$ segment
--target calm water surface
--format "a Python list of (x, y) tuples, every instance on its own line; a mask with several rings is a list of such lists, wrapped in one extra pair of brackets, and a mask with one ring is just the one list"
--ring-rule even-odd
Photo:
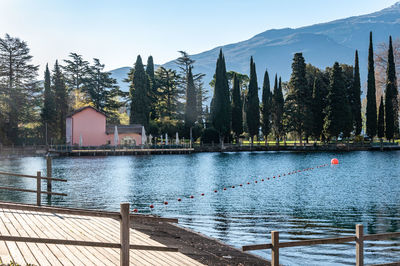
[[(244, 245), (270, 242), (270, 231), (279, 230), (281, 241), (331, 237), (354, 234), (356, 223), (363, 223), (367, 234), (400, 231), (400, 152), (379, 152), (323, 153), (254, 152), (250, 153), (204, 153), (188, 155), (129, 156), (119, 157), (96, 157), (54, 158), (53, 163), (54, 176), (68, 179), (67, 183), (53, 182), (53, 191), (67, 193), (68, 197), (53, 197), (50, 203), (45, 195), (41, 201), (54, 205), (118, 211), (120, 202), (128, 201), (142, 213), (151, 213), (167, 217), (178, 217), (181, 225), (219, 239), (236, 247)], [(281, 262), (286, 265), (338, 265), (355, 263), (355, 244), (341, 244), (281, 249)], [(383, 241), (367, 242), (365, 250), (365, 260), (367, 264), (400, 261), (400, 239)], [(30, 174), (35, 174), (37, 170), (45, 171), (45, 158), (28, 158), (0, 160), (0, 171), (7, 171)], [(330, 162), (334, 156), (340, 160), (339, 166), (330, 166), (262, 182), (261, 179)], [(0, 200), (35, 203), (35, 194), (0, 191)], [(35, 180), (0, 176), (0, 185), (28, 188), (35, 188)], [(271, 254), (267, 251), (254, 252), (269, 259)], [(150, 211), (149, 204), (154, 204), (155, 208)], [(163, 205), (164, 200), (169, 202), (168, 206)], [(179, 203), (176, 198), (183, 198)], [(229, 187), (236, 184), (234, 189)]]

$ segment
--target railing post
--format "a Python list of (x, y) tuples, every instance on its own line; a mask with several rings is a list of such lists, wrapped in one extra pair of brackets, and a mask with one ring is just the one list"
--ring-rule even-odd
[(356, 266), (363, 266), (364, 264), (364, 244), (363, 225), (361, 224), (357, 224), (356, 227)]
[(120, 255), (120, 265), (123, 266), (128, 266), (129, 264), (129, 254), (130, 248), (129, 249), (130, 242), (130, 238), (129, 240), (130, 235), (129, 233), (130, 223), (129, 212), (130, 204), (128, 203), (121, 203), (120, 206), (120, 212), (121, 216), (120, 225), (120, 242), (121, 246)]
[(37, 206), (41, 206), (41, 173), (39, 170), (37, 173)]
[[(52, 160), (50, 156), (46, 156), (46, 161), (47, 165), (46, 169), (47, 171), (47, 177), (52, 177)], [(51, 192), (52, 190), (52, 181), (49, 179), (47, 179), (47, 192)]]
[(271, 234), (272, 249), (271, 250), (271, 265), (274, 266), (279, 266), (279, 232), (277, 231), (272, 231)]

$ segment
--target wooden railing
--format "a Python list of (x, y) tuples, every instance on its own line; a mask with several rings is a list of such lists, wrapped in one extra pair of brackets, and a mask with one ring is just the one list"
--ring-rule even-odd
[(354, 236), (320, 239), (313, 239), (297, 241), (283, 242), (279, 242), (279, 231), (271, 231), (271, 243), (269, 244), (248, 245), (242, 247), (242, 251), (250, 251), (266, 249), (271, 249), (271, 266), (279, 266), (279, 252), (280, 248), (303, 246), (317, 245), (322, 244), (337, 244), (351, 242), (356, 241), (356, 266), (364, 266), (364, 242), (367, 241), (377, 240), (381, 240), (400, 237), (400, 232), (378, 234), (364, 235), (363, 232), (363, 225), (357, 223), (356, 228), (356, 235)]
[[(7, 176), (11, 176), (25, 178), (35, 178), (36, 180), (36, 190), (29, 189), (25, 189), (13, 187), (8, 187), (0, 186), (0, 189), (3, 190), (18, 191), (23, 192), (36, 193), (37, 195), (36, 199), (37, 198), (36, 202), (37, 206), (41, 206), (41, 195), (44, 194), (50, 195), (67, 196), (67, 194), (63, 193), (52, 192), (51, 189), (52, 189), (51, 182), (54, 181), (67, 182), (67, 180), (65, 179), (51, 177), (49, 176), (45, 177), (41, 176), (41, 172), (39, 171), (38, 171), (36, 176), (30, 175), (21, 174), (4, 172), (0, 172), (0, 175)], [(42, 179), (47, 181), (47, 191), (42, 191), (41, 184)]]
[(92, 216), (119, 219), (120, 223), (120, 243), (99, 242), (89, 241), (71, 240), (57, 239), (41, 238), (0, 235), (0, 241), (7, 241), (22, 242), (51, 244), (68, 245), (93, 247), (114, 248), (120, 248), (120, 266), (129, 266), (129, 253), (131, 249), (140, 250), (157, 251), (174, 252), (178, 252), (178, 248), (157, 246), (137, 245), (130, 245), (130, 221), (136, 219), (148, 219), (156, 221), (170, 222), (177, 223), (178, 219), (168, 218), (150, 217), (143, 215), (131, 214), (129, 213), (130, 207), (130, 203), (120, 203), (120, 212), (108, 212), (89, 210), (67, 208), (47, 207), (40, 207), (31, 205), (10, 203), (0, 203), (0, 208), (21, 210), (30, 211), (47, 212), (63, 214), (67, 214), (85, 216)]

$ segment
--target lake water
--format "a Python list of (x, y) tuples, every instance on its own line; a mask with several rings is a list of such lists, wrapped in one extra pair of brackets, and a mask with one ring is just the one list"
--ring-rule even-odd
[[(270, 243), (270, 231), (279, 230), (281, 241), (354, 235), (356, 223), (363, 223), (366, 234), (400, 231), (400, 152), (307, 153), (271, 152), (237, 153), (203, 153), (187, 155), (53, 158), (53, 176), (69, 179), (67, 183), (53, 182), (53, 191), (68, 193), (67, 197), (52, 197), (52, 205), (119, 211), (119, 202), (128, 201), (142, 213), (151, 213), (167, 217), (178, 217), (181, 225), (215, 238), (236, 247), (249, 244)], [(288, 265), (338, 265), (355, 263), (355, 244), (322, 245), (281, 249), (281, 263)], [(365, 243), (365, 264), (400, 261), (400, 239), (385, 240)], [(18, 159), (5, 159), (0, 161), (0, 171), (35, 174), (37, 170), (45, 171), (46, 163), (44, 158), (31, 157)], [(0, 200), (34, 203), (36, 195), (32, 193), (0, 191)], [(12, 186), (35, 189), (35, 179), (0, 177), (1, 186)], [(295, 174), (277, 177), (281, 174), (329, 163), (332, 157), (337, 157), (341, 163), (337, 166), (328, 166)], [(270, 259), (270, 251), (256, 251), (258, 255)], [(45, 195), (41, 201), (49, 204)], [(154, 205), (154, 209), (149, 208), (150, 203)]]

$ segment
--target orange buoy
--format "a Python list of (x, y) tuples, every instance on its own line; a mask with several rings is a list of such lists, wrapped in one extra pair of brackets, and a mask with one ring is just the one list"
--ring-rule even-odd
[(332, 166), (333, 165), (335, 165), (339, 164), (339, 162), (337, 158), (333, 158), (331, 161)]

